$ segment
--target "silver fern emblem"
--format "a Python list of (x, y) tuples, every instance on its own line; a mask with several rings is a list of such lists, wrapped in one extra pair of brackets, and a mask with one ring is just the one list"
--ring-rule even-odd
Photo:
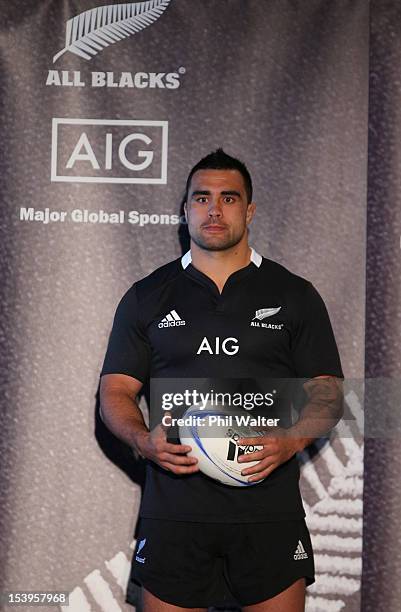
[(145, 546), (146, 542), (146, 538), (145, 538), (141, 540), (138, 545), (137, 554), (139, 554), (144, 546)]
[(148, 1), (109, 5), (99, 7), (85, 11), (67, 21), (65, 47), (53, 57), (53, 64), (63, 54), (68, 51), (88, 60), (108, 46), (132, 35), (152, 24), (160, 17), (172, 0), (148, 0)]
[(268, 317), (272, 316), (276, 314), (281, 310), (281, 305), (280, 307), (270, 308), (263, 308), (256, 311), (254, 319), (255, 318), (259, 320), (262, 320)]

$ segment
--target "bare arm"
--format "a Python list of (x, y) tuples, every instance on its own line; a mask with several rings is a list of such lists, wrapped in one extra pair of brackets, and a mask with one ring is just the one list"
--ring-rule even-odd
[(100, 390), (100, 415), (107, 428), (117, 437), (131, 447), (139, 451), (138, 444), (138, 438), (150, 432), (149, 431), (144, 421), (142, 413), (137, 403), (136, 398), (142, 386), (140, 381), (132, 377), (122, 374), (107, 374), (101, 377)]
[(145, 423), (140, 409), (137, 403), (136, 398), (142, 386), (141, 382), (133, 377), (122, 374), (106, 374), (101, 377), (100, 392), (100, 415), (104, 423), (113, 434), (132, 448), (136, 449), (140, 455), (155, 462), (166, 470), (179, 474), (185, 474), (198, 471), (197, 459), (190, 457), (185, 454), (191, 450), (191, 446), (168, 443), (165, 428), (159, 424), (151, 433)]
[(243, 438), (238, 440), (238, 444), (253, 444), (258, 445), (263, 444), (263, 450), (241, 455), (237, 461), (244, 463), (261, 459), (254, 467), (244, 469), (241, 473), (250, 476), (249, 481), (256, 481), (267, 476), (280, 465), (291, 458), (295, 453), (302, 450), (316, 439), (328, 433), (336, 424), (343, 415), (343, 397), (342, 380), (333, 376), (318, 376), (307, 381), (304, 386), (308, 399), (301, 413), (298, 421), (291, 427), (287, 429), (277, 428), (264, 436), (258, 437)]
[(291, 436), (297, 439), (298, 443), (298, 450), (302, 450), (316, 439), (325, 435), (336, 425), (343, 415), (344, 409), (343, 386), (342, 379), (332, 376), (319, 376), (309, 380), (303, 385), (308, 397), (307, 403), (302, 410), (299, 420), (288, 430)]

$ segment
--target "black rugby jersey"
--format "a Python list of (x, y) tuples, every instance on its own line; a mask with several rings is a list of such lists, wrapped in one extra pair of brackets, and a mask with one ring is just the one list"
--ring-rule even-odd
[[(213, 280), (192, 265), (190, 250), (183, 256), (159, 268), (145, 278), (133, 284), (118, 304), (101, 374), (119, 373), (129, 375), (145, 383), (153, 378), (266, 379), (310, 378), (326, 374), (343, 378), (341, 363), (328, 314), (322, 298), (311, 283), (277, 263), (261, 256), (252, 248), (250, 264), (236, 271), (228, 278), (221, 294)], [(263, 481), (252, 486), (234, 487), (217, 482), (199, 472), (188, 475), (176, 475), (147, 460), (146, 482), (140, 509), (140, 517), (217, 522), (246, 522), (293, 519), (305, 516), (299, 489), (299, 465), (295, 456), (276, 469)]]

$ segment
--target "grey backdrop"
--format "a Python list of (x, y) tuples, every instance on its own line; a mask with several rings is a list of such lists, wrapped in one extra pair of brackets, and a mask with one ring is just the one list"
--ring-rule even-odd
[[(396, 2), (382, 2), (375, 0), (371, 8), (369, 131), (368, 197), (366, 303), (366, 376), (370, 378), (384, 378), (400, 382), (401, 366), (401, 309), (400, 289), (401, 267), (400, 251), (401, 245), (401, 191), (399, 153), (401, 139), (400, 88), (399, 78), (401, 57), (401, 6)], [(401, 464), (400, 435), (399, 431), (388, 439), (366, 439), (364, 506), (364, 532), (362, 609), (370, 612), (400, 609), (401, 593), (401, 554), (400, 550), (401, 520), (400, 468)], [(394, 412), (400, 413), (399, 397), (393, 408)]]
[[(155, 0), (146, 7), (162, 6), (160, 17), (145, 28), (101, 50), (89, 60), (68, 51), (53, 63), (53, 57), (64, 47), (66, 20), (108, 2), (15, 0), (1, 3), (1, 172), (0, 243), (2, 267), (1, 368), (2, 393), (1, 440), (0, 582), (3, 590), (67, 589), (73, 612), (132, 610), (125, 598), (140, 493), (141, 467), (99, 422), (95, 405), (99, 374), (117, 300), (134, 281), (181, 253), (177, 224), (74, 223), (69, 216), (74, 209), (138, 212), (160, 215), (178, 215), (187, 172), (199, 158), (219, 145), (245, 161), (253, 175), (258, 212), (249, 240), (256, 250), (312, 281), (326, 300), (347, 377), (360, 379), (364, 374), (369, 55), (369, 6), (367, 0), (263, 0)], [(358, 610), (362, 551), (362, 441), (336, 437), (318, 453), (303, 453), (302, 488), (316, 552), (317, 582), (309, 591), (308, 610)], [(67, 182), (51, 181), (53, 118), (168, 121), (167, 183), (163, 184), (79, 182), (78, 175), (102, 175), (87, 161), (77, 161)], [(93, 71), (113, 72), (117, 81), (121, 72), (177, 73), (179, 88), (92, 88), (89, 81)], [(46, 224), (20, 219), (21, 206), (68, 213), (65, 221)], [(116, 141), (128, 133), (123, 128), (85, 127), (97, 156), (103, 159), (105, 132), (109, 129)], [(74, 149), (80, 127), (60, 131), (57, 153), (64, 165)], [(84, 86), (46, 85), (50, 70), (65, 71), (71, 81), (75, 70)], [(121, 167), (114, 149), (113, 159), (118, 177), (147, 176)], [(349, 396), (350, 410), (356, 415), (362, 409), (358, 398)], [(157, 161), (160, 157), (159, 135), (152, 131)], [(135, 158), (135, 146), (131, 143), (126, 150)]]

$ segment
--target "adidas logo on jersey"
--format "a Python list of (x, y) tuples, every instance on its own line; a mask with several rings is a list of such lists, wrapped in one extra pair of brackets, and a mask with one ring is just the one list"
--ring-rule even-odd
[(298, 540), (298, 544), (294, 554), (294, 560), (308, 559), (308, 555), (305, 550), (300, 540)]
[(172, 327), (184, 325), (186, 324), (185, 320), (181, 319), (181, 318), (177, 313), (175, 310), (171, 310), (158, 324), (159, 329), (160, 328), (167, 327)]

